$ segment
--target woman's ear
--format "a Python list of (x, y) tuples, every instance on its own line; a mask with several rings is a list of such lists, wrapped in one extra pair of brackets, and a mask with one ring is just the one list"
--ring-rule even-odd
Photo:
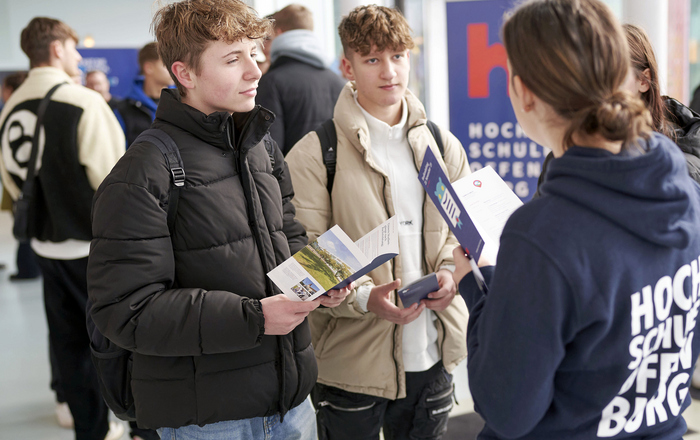
[(651, 79), (650, 70), (651, 69), (647, 68), (642, 71), (643, 78), (641, 79), (640, 80), (640, 84), (638, 85), (638, 89), (640, 93), (644, 93), (648, 91), (650, 89)]
[(187, 89), (192, 89), (196, 86), (196, 81), (195, 76), (191, 70), (187, 65), (180, 61), (175, 61), (172, 65), (171, 69), (180, 84)]
[(519, 100), (522, 106), (522, 110), (525, 112), (528, 112), (534, 109), (535, 105), (535, 96), (530, 90), (522, 81), (518, 75), (514, 75), (512, 78), (512, 93), (515, 93)]

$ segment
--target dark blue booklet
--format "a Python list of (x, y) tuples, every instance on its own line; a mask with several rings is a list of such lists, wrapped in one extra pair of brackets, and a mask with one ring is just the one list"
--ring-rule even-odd
[(427, 297), (427, 295), (440, 289), (440, 287), (435, 273), (431, 273), (422, 277), (405, 287), (401, 288), (397, 291), (405, 309)]
[(420, 181), (429, 196), (457, 239), (464, 249), (476, 262), (484, 249), (485, 242), (466, 210), (444, 171), (438, 162), (432, 150), (427, 148), (419, 174)]
[(483, 277), (476, 263), (484, 248), (485, 242), (466, 210), (444, 171), (441, 167), (435, 155), (430, 148), (427, 148), (419, 174), (419, 179), (429, 197), (445, 220), (468, 257), (477, 282), (483, 291), (487, 290)]

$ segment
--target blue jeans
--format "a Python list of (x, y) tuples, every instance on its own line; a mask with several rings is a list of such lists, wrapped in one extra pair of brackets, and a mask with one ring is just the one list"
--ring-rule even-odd
[(285, 415), (283, 423), (280, 423), (279, 413), (273, 416), (221, 422), (206, 425), (202, 427), (195, 425), (190, 425), (178, 428), (161, 428), (157, 430), (162, 440), (269, 440), (273, 439), (286, 440), (317, 440), (317, 430), (314, 410), (308, 397), (304, 402), (292, 409)]

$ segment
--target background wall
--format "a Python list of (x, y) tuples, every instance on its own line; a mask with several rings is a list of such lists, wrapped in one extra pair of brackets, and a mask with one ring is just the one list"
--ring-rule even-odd
[(149, 0), (120, 0), (116, 1), (100, 0), (0, 0), (0, 70), (19, 70), (28, 68), (27, 58), (20, 49), (19, 38), (21, 31), (34, 16), (47, 16), (62, 20), (75, 29), (82, 41), (88, 34), (95, 39), (95, 47), (104, 48), (139, 48), (154, 39), (149, 29), (152, 15), (158, 4), (167, 4), (173, 0), (156, 2)]
[[(86, 36), (91, 36), (95, 42), (95, 48), (139, 48), (154, 39), (149, 27), (153, 14), (160, 6), (173, 2), (173, 0), (31, 0), (0, 0), (0, 71), (27, 69), (28, 63), (26, 57), (20, 49), (19, 38), (21, 31), (34, 16), (46, 16), (60, 19), (74, 28), (79, 35), (81, 46)], [(350, 0), (295, 0), (244, 0), (253, 7), (263, 16), (270, 14), (291, 3), (300, 3), (312, 10), (315, 20), (315, 32), (328, 55), (332, 57), (336, 56), (336, 17), (335, 10), (348, 10), (362, 2)], [(386, 3), (378, 0), (379, 4)]]

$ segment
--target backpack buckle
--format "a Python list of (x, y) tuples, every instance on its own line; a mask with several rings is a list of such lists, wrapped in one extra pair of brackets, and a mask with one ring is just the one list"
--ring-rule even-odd
[(171, 173), (173, 177), (173, 182), (175, 186), (180, 187), (184, 186), (185, 178), (185, 174), (184, 169), (180, 167), (176, 167), (171, 169)]

